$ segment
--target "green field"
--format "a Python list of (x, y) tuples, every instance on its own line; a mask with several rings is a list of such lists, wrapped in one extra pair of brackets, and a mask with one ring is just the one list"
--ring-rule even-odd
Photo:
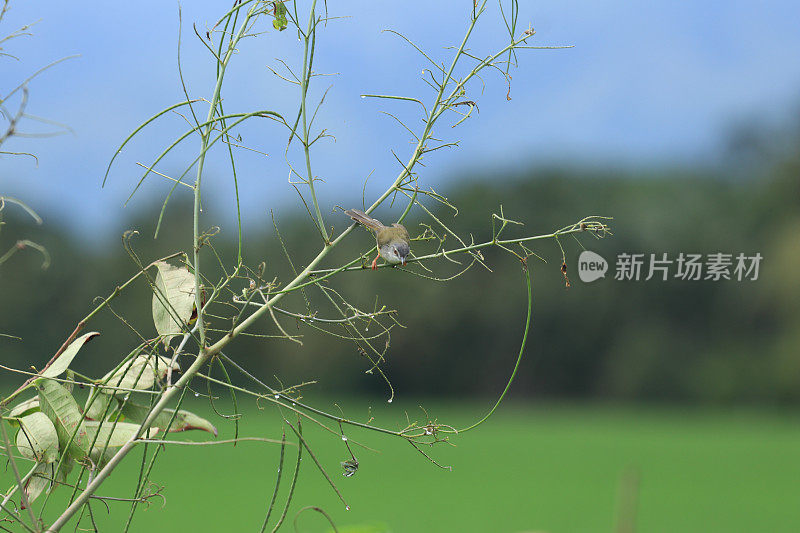
[[(304, 434), (352, 508), (348, 512), (307, 455), (303, 457), (299, 484), (284, 529), (291, 532), (297, 511), (306, 506), (320, 506), (330, 514), (340, 531), (549, 532), (615, 532), (620, 479), (625, 471), (639, 471), (637, 532), (800, 532), (800, 424), (792, 413), (775, 414), (768, 411), (725, 412), (651, 408), (507, 405), (479, 429), (454, 438), (455, 447), (442, 446), (432, 451), (437, 460), (454, 468), (452, 472), (438, 469), (405, 442), (358, 430), (347, 431), (349, 437), (381, 451), (377, 453), (354, 447), (361, 468), (352, 478), (344, 478), (339, 463), (349, 457), (341, 439), (306, 424)], [(163, 455), (152, 480), (164, 485), (166, 507), (157, 502), (136, 515), (131, 531), (258, 531), (274, 485), (279, 446), (247, 441), (235, 447), (170, 447)], [(364, 400), (343, 403), (347, 415), (365, 420), (369, 403), (378, 424), (393, 428), (405, 425), (404, 408), (412, 418), (424, 416), (418, 408)], [(431, 416), (460, 427), (478, 417), (485, 405), (424, 402)], [(280, 437), (280, 429), (273, 411), (245, 410), (241, 435)], [(136, 454), (104, 486), (101, 495), (130, 496), (141, 455)], [(317, 532), (331, 530), (321, 515), (307, 511), (298, 518), (298, 532)], [(288, 448), (279, 507), (283, 501), (294, 466), (295, 448)], [(92, 505), (99, 524), (110, 524), (102, 504)], [(126, 513), (126, 504), (111, 504), (117, 518)], [(220, 438), (231, 437), (230, 426), (221, 424)], [(207, 434), (193, 433), (179, 438), (205, 439)], [(109, 530), (119, 529), (114, 516)], [(331, 401), (314, 403), (331, 406)]]

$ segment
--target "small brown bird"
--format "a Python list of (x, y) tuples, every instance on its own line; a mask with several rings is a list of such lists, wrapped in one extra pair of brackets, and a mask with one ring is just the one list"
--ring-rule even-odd
[(398, 223), (393, 223), (391, 227), (383, 225), (381, 222), (371, 217), (362, 211), (354, 209), (344, 211), (346, 215), (350, 216), (353, 220), (375, 232), (378, 254), (371, 266), (372, 270), (377, 270), (377, 261), (379, 257), (383, 257), (389, 264), (400, 264), (405, 265), (407, 257), (410, 251), (410, 237), (408, 232), (404, 226)]

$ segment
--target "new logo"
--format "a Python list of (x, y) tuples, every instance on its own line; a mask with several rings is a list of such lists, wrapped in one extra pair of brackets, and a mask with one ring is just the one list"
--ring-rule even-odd
[(592, 282), (600, 278), (604, 278), (608, 268), (608, 263), (601, 255), (591, 251), (585, 250), (579, 255), (578, 266), (578, 273), (581, 280), (586, 283)]

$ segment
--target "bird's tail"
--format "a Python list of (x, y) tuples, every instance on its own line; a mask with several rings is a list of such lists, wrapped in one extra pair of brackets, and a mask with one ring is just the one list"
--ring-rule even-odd
[(347, 210), (346, 209), (345, 214), (351, 217), (355, 221), (360, 224), (375, 231), (379, 231), (385, 227), (381, 222), (369, 216), (362, 211), (355, 209)]

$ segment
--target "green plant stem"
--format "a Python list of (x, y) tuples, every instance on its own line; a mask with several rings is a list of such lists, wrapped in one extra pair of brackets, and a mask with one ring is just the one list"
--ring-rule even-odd
[(279, 400), (274, 398), (275, 394), (274, 389), (270, 389), (270, 394), (260, 394), (235, 385), (230, 385), (220, 380), (201, 374), (198, 375), (209, 381), (221, 385), (228, 386), (233, 389), (252, 396), (270, 401), (290, 410), (308, 419), (326, 429), (328, 428), (300, 409), (310, 412), (340, 423), (350, 425), (364, 429), (395, 436), (408, 437), (403, 431), (396, 431), (367, 424), (332, 415), (296, 400), (289, 398), (284, 398), (285, 400), (295, 404), (297, 407), (283, 404)]
[[(350, 265), (331, 271), (319, 278), (306, 282), (309, 277), (318, 273), (315, 269), (336, 246), (349, 235), (356, 225), (351, 225), (323, 248), (293, 280), (210, 347), (205, 345), (205, 333), (200, 286), (201, 278), (199, 255), (199, 240), (200, 190), (205, 153), (212, 128), (210, 123), (202, 139), (202, 156), (199, 160), (194, 195), (193, 250), (196, 301), (201, 344), (196, 359), (173, 386), (167, 388), (153, 407), (137, 433), (116, 453), (76, 499), (46, 531), (59, 531), (79, 510), (125, 457), (135, 446), (138, 440), (150, 427), (158, 416), (178, 393), (187, 386), (209, 360), (263, 316), (288, 293), (347, 269)], [(370, 213), (385, 201), (400, 185), (423, 155), (435, 121), (448, 106), (442, 100), (446, 85), (451, 78), (459, 58), (463, 55), (465, 47), (477, 20), (477, 16), (472, 20), (438, 91), (433, 105), (425, 123), (424, 131), (407, 163), (392, 184), (365, 211)], [(241, 39), (253, 13), (251, 9), (238, 32), (231, 40), (228, 50), (221, 64), (209, 110), (207, 121), (211, 121), (218, 103), (225, 70), (237, 43)], [(505, 241), (493, 241), (476, 245), (475, 249), (488, 246), (557, 236), (559, 232), (551, 235)], [(474, 248), (464, 247), (447, 252), (440, 252), (440, 256), (466, 251)], [(325, 231), (320, 212), (315, 200), (321, 231)], [(487, 63), (482, 62), (467, 78), (471, 77)], [(314, 13), (312, 5), (309, 27), (313, 29)], [(305, 57), (308, 58), (309, 35), (306, 35), (306, 48)], [(560, 233), (573, 233), (577, 231), (572, 229)], [(309, 163), (306, 168), (312, 177)], [(463, 86), (464, 79), (458, 84)], [(307, 142), (307, 127), (305, 137)]]
[[(309, 186), (312, 202), (319, 227), (321, 233), (325, 242), (329, 242), (329, 237), (319, 205), (314, 185), (314, 178), (311, 167), (309, 136), (309, 130), (307, 122), (307, 93), (312, 74), (313, 52), (313, 45), (316, 34), (316, 23), (315, 10), (316, 0), (312, 0), (307, 31), (304, 35), (304, 54), (302, 75), (301, 82), (301, 112), (303, 132), (303, 145), (307, 174), (307, 182)], [(309, 51), (309, 44), (310, 39), (312, 45)]]
[[(4, 494), (2, 494), (3, 498), (2, 502), (0, 502), (0, 509), (5, 510), (6, 505), (8, 504), (13, 496), (19, 488), (19, 485), (15, 484)], [(23, 487), (36, 471), (37, 467), (35, 463), (34, 465), (25, 476), (21, 479)]]
[(126, 442), (72, 503), (46, 531), (51, 532), (58, 532), (88, 500), (122, 460), (135, 446), (139, 438), (147, 432), (158, 416), (167, 406), (176, 394), (180, 392), (182, 388), (188, 386), (189, 382), (208, 360), (212, 356), (207, 350), (201, 350), (194, 362), (174, 385), (165, 391), (151, 410), (149, 415), (142, 424), (134, 436)]
[(200, 250), (201, 246), (200, 237), (201, 182), (206, 153), (213, 126), (212, 121), (216, 112), (217, 106), (220, 100), (221, 90), (227, 66), (234, 53), (237, 44), (244, 34), (248, 26), (248, 22), (255, 12), (253, 7), (248, 12), (237, 33), (230, 41), (226, 54), (219, 66), (215, 87), (209, 106), (207, 119), (208, 125), (202, 137), (201, 146), (202, 144), (201, 155), (197, 163), (197, 172), (194, 187), (193, 245), (193, 263), (195, 282), (195, 303), (198, 314), (198, 330), (201, 348), (205, 347), (206, 333), (203, 316), (203, 309), (201, 285)]
[(282, 476), (284, 463), (286, 443), (285, 429), (282, 434), (281, 446), (279, 459), (278, 470), (276, 481), (276, 485), (274, 490), (261, 528), (260, 533), (264, 533), (275, 505)]
[(36, 519), (25, 492), (22, 480), (12, 451), (5, 424), (3, 418), (0, 416), (0, 431), (2, 431), (3, 442), (5, 450), (13, 471), (15, 478), (21, 494), (21, 503), (27, 510), (33, 526), (36, 527)]
[(107, 167), (102, 184), (103, 188), (106, 182), (112, 166), (116, 158), (128, 142), (140, 131), (149, 124), (170, 111), (184, 105), (190, 105), (200, 100), (198, 99), (191, 100), (187, 99), (186, 101), (174, 104), (157, 113), (141, 124), (130, 134), (126, 138), (118, 148), (112, 157)]
[[(487, 420), (493, 414), (504, 398), (511, 386), (523, 357), (531, 322), (533, 301), (532, 300), (532, 290), (529, 270), (526, 264), (523, 269), (526, 277), (527, 295), (527, 316), (522, 341), (516, 362), (506, 386), (494, 405), (485, 416), (473, 424), (465, 428), (453, 432), (458, 433), (462, 433), (473, 429), (477, 427)], [(442, 432), (448, 432), (446, 429)]]
[[(531, 241), (555, 238), (559, 236), (585, 232), (586, 231), (577, 227), (542, 235), (502, 240), (497, 239), (453, 249), (407, 259), (407, 263), (417, 262), (427, 260), (445, 257), (452, 254), (465, 253), (493, 246), (516, 244)], [(352, 271), (359, 271), (364, 269), (360, 266), (346, 266), (346, 267), (335, 269), (325, 269), (315, 270), (310, 273), (314, 275)], [(396, 266), (386, 263), (377, 265), (378, 268), (386, 268)]]
[(0, 265), (1, 265), (11, 258), (14, 254), (28, 247), (35, 249), (43, 255), (44, 259), (42, 267), (44, 270), (50, 265), (50, 255), (44, 247), (37, 243), (26, 239), (22, 239), (17, 241), (4, 255), (0, 256)]
[[(148, 269), (154, 266), (161, 261), (165, 261), (178, 256), (183, 252), (177, 252), (152, 262), (141, 270), (127, 281), (121, 285), (117, 286), (108, 296), (77, 324), (74, 330), (42, 370), (43, 371), (50, 367), (52, 364), (71, 343), (90, 320), (112, 300), (137, 279)], [(4, 407), (30, 386), (32, 382), (38, 375), (30, 378), (14, 392), (0, 402), (0, 407)]]

